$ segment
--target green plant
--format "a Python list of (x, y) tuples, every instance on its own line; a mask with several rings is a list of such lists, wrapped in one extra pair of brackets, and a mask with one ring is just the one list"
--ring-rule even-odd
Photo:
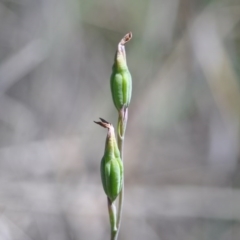
[[(118, 112), (117, 137), (117, 142), (116, 142), (114, 130), (113, 126), (101, 117), (99, 122), (94, 122), (109, 130), (106, 139), (104, 155), (101, 162), (101, 177), (103, 188), (107, 196), (109, 217), (111, 229), (111, 240), (117, 240), (121, 223), (124, 194), (124, 185), (123, 154), (124, 140), (128, 117), (128, 108), (130, 103), (132, 91), (132, 82), (131, 75), (128, 69), (126, 58), (125, 44), (132, 39), (132, 33), (130, 32), (123, 37), (119, 43), (117, 49), (114, 60), (110, 82), (113, 102)], [(116, 212), (115, 200), (118, 196), (119, 201), (118, 204), (118, 211)]]

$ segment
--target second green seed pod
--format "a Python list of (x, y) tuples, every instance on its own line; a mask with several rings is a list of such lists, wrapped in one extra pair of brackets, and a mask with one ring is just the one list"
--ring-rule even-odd
[(102, 184), (105, 192), (108, 197), (112, 202), (116, 199), (120, 192), (122, 188), (123, 180), (123, 164), (120, 157), (120, 153), (117, 144), (114, 131), (114, 127), (109, 123), (103, 119), (101, 119), (101, 122), (94, 122), (96, 123), (103, 127), (108, 129), (108, 131), (105, 146), (104, 155), (101, 161), (101, 168), (100, 166)]

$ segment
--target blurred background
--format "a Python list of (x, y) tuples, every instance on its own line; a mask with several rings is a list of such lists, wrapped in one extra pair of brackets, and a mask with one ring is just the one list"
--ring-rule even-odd
[(117, 112), (112, 103), (109, 80), (115, 52), (119, 40), (129, 31), (133, 31), (133, 39), (126, 45), (128, 65), (133, 77), (133, 95), (129, 111), (129, 119), (125, 144), (125, 198), (122, 225), (119, 240), (137, 239), (160, 240), (240, 240), (240, 157), (239, 153), (240, 101), (240, 0), (124, 0), (120, 1), (101, 0), (0, 0), (0, 240), (109, 240), (109, 227), (106, 198), (101, 185), (99, 166), (103, 154), (106, 131), (93, 123), (99, 116), (117, 125)]

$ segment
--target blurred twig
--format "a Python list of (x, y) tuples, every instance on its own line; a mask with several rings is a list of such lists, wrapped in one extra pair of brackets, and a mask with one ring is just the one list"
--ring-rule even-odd
[[(195, 186), (191, 187), (167, 186), (160, 188), (145, 186), (140, 187), (134, 187), (126, 188), (127, 196), (125, 206), (128, 217), (140, 218), (153, 217), (158, 217), (160, 216), (170, 218), (182, 217), (199, 218), (226, 220), (240, 220), (240, 211), (239, 207), (240, 195), (240, 191), (226, 188), (197, 187)], [(64, 191), (60, 197), (62, 198), (61, 205), (57, 201), (59, 194), (57, 185), (52, 183), (28, 182), (19, 182), (17, 183), (8, 183), (0, 184), (0, 198), (1, 196), (0, 208), (5, 207), (14, 211), (31, 210), (37, 212), (57, 214), (61, 213), (61, 207), (65, 209), (68, 214), (73, 214), (85, 216), (92, 215), (94, 210), (94, 215), (104, 215), (103, 211), (97, 209), (100, 204), (100, 209), (105, 208), (105, 199), (101, 191), (100, 187), (91, 185), (84, 185), (81, 189), (92, 189), (83, 193), (68, 187), (68, 192)], [(90, 211), (88, 210), (89, 206), (96, 206)], [(98, 203), (95, 202), (96, 196), (98, 196)], [(15, 201), (15, 196), (18, 196), (18, 201)], [(131, 206), (134, 201), (134, 208)]]
[(46, 47), (43, 42), (39, 40), (35, 40), (27, 45), (26, 47), (22, 49), (17, 53), (10, 57), (2, 63), (0, 65), (0, 94), (4, 93), (7, 90), (15, 83), (20, 80), (42, 62), (46, 57), (47, 56)]

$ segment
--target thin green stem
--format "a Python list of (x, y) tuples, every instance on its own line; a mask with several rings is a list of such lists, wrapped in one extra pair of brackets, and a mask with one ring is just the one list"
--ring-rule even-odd
[(108, 210), (110, 223), (111, 231), (111, 240), (115, 240), (117, 238), (115, 238), (117, 233), (116, 218), (116, 208), (114, 202), (113, 202), (108, 198), (107, 197), (108, 206)]
[[(119, 112), (118, 125), (118, 129), (117, 133), (118, 137), (118, 146), (120, 153), (120, 155), (123, 163), (123, 159), (124, 141), (125, 133), (127, 124), (128, 116), (128, 108), (123, 107)], [(123, 178), (122, 189), (119, 195), (118, 209), (117, 216), (117, 231), (114, 240), (117, 240), (120, 228), (122, 216), (122, 211), (124, 196), (124, 175)]]

